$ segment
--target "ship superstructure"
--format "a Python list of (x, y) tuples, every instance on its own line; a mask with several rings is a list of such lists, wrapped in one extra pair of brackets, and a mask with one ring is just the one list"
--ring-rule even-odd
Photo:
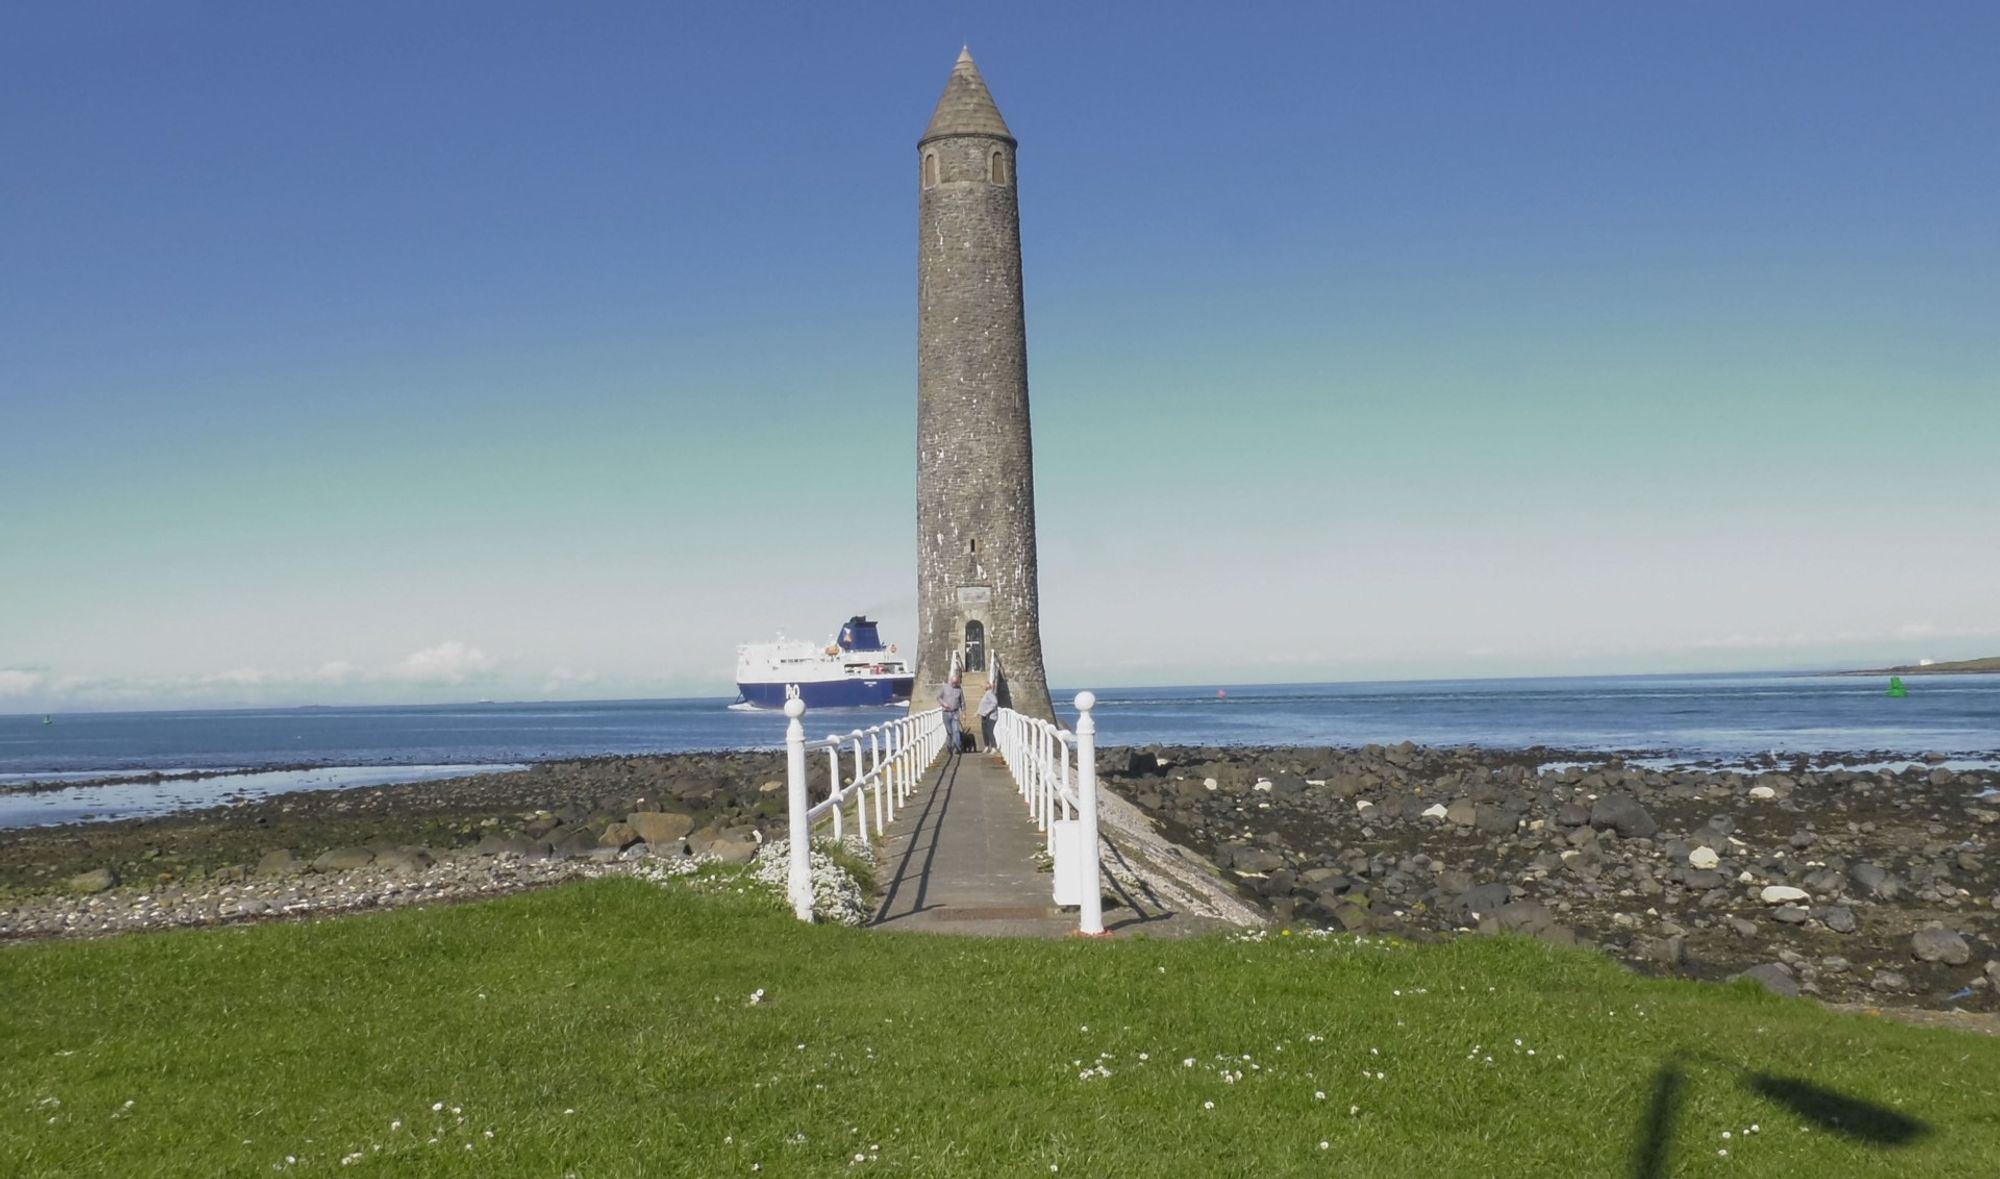
[(790, 698), (802, 699), (809, 708), (881, 706), (908, 702), (911, 694), (914, 672), (895, 645), (881, 642), (877, 623), (857, 614), (846, 622), (832, 641), (822, 644), (781, 638), (772, 642), (739, 645), (736, 678), (741, 703), (757, 708), (779, 709)]

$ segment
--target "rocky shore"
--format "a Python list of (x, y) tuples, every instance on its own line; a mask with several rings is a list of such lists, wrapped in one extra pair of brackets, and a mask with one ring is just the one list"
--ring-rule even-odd
[(1839, 759), (1765, 763), (1742, 770), (1645, 768), (1598, 755), (1404, 746), (1359, 749), (1156, 748), (1109, 751), (1100, 781), (1150, 815), (1169, 837), (1204, 854), (1279, 920), (1415, 937), (1512, 931), (1566, 943), (1590, 943), (1643, 971), (1707, 980), (1747, 975), (1782, 994), (1815, 994), (1831, 1001), (2000, 1011), (2000, 798), (2000, 771), (1953, 772), (1940, 754), (1899, 772), (1850, 768)]
[[(2000, 1012), (2000, 797), (2000, 772), (1945, 769), (1939, 757), (1892, 773), (1840, 759), (1656, 770), (1602, 755), (1403, 746), (1357, 749), (1154, 748), (1105, 750), (1099, 770), (1104, 787), (1156, 823), (1165, 837), (1210, 858), (1245, 899), (1280, 921), (1422, 938), (1507, 931), (1597, 947), (1643, 971), (1704, 980), (1749, 975), (1775, 990), (1846, 1002)], [(76, 936), (467, 899), (615, 871), (675, 871), (696, 859), (744, 863), (785, 833), (782, 754), (753, 752), (597, 759), (541, 764), (524, 771), (383, 787), (297, 793), (154, 819), (0, 831), (0, 938)]]
[(623, 865), (684, 861), (749, 862), (766, 840), (784, 835), (783, 755), (754, 752), (660, 757), (613, 757), (538, 765), (522, 771), (384, 787), (296, 793), (151, 819), (0, 831), (0, 938), (86, 935), (482, 897), (599, 873)]

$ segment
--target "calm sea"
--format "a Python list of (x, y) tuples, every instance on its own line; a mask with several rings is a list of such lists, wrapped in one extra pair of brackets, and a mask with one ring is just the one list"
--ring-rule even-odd
[[(1911, 677), (1908, 698), (1887, 698), (1884, 679), (1800, 675), (1730, 675), (1567, 678), (1097, 690), (1101, 744), (1354, 745), (1375, 742), (1645, 751), (1678, 760), (1783, 752), (1846, 752), (1914, 756), (1936, 751), (1966, 765), (2000, 763), (2000, 676)], [(532, 761), (595, 755), (777, 747), (785, 724), (778, 714), (730, 710), (726, 698), (649, 701), (115, 713), (0, 716), (0, 785), (67, 775), (96, 778), (110, 773), (308, 766), (314, 768), (189, 782), (139, 783), (0, 797), (0, 827), (149, 813), (284, 790), (376, 784)], [(880, 709), (809, 713), (807, 731), (816, 737), (878, 722)], [(1062, 691), (1059, 711), (1073, 721), (1072, 691)]]

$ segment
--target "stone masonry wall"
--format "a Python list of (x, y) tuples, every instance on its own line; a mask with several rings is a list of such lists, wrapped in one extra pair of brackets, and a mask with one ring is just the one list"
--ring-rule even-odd
[[(1040, 641), (1032, 456), (1014, 145), (1003, 138), (955, 134), (920, 143), (918, 468), (919, 652), (913, 708), (929, 707), (963, 638), (959, 588), (990, 586), (992, 601), (971, 611), (987, 625), (987, 650), (1001, 659), (1012, 708), (1052, 719)], [(927, 183), (930, 156), (936, 158), (936, 182)], [(1001, 157), (1001, 182), (994, 181), (995, 153)]]

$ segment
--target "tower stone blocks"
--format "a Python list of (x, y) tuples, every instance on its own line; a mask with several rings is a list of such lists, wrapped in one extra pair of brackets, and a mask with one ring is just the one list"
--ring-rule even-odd
[(1034, 497), (1014, 140), (968, 52), (961, 54), (919, 146), (918, 568), (919, 651), (913, 708), (927, 707), (950, 671), (954, 652), (967, 661), (969, 681), (980, 684), (998, 657), (1004, 703), (1027, 714), (1053, 719), (1040, 641)]

